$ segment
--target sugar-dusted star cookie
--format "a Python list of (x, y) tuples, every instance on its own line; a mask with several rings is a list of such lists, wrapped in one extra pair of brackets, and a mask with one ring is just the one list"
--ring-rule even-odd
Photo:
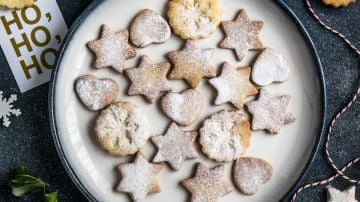
[(212, 77), (216, 76), (216, 72), (215, 68), (210, 63), (214, 53), (214, 49), (201, 49), (197, 48), (194, 42), (188, 39), (183, 50), (179, 51), (170, 52), (168, 55), (170, 59), (175, 65), (168, 78), (177, 80), (184, 79), (189, 83), (192, 88), (196, 88), (204, 76), (205, 77)]
[(355, 198), (356, 188), (355, 186), (351, 186), (349, 187), (343, 191), (340, 191), (332, 187), (328, 187), (328, 202), (358, 202)]
[(155, 64), (148, 56), (144, 55), (141, 60), (139, 67), (125, 70), (125, 75), (129, 78), (132, 83), (128, 92), (129, 95), (144, 95), (147, 100), (151, 103), (154, 103), (156, 99), (162, 91), (169, 91), (172, 89), (166, 77), (168, 72), (170, 68), (170, 63), (163, 63)]
[(224, 171), (224, 166), (220, 165), (214, 168), (210, 169), (206, 168), (202, 163), (198, 163), (195, 175), (193, 178), (185, 179), (181, 183), (191, 194), (191, 202), (216, 202), (220, 197), (225, 195), (233, 191), (233, 187), (227, 182), (223, 179)]
[(216, 88), (218, 95), (215, 101), (215, 105), (220, 105), (230, 101), (237, 109), (242, 109), (246, 98), (252, 95), (256, 95), (258, 92), (257, 88), (249, 81), (251, 70), (251, 68), (249, 67), (238, 69), (233, 68), (226, 62), (225, 62), (220, 76), (209, 80), (210, 84)]
[(252, 130), (260, 130), (265, 129), (269, 132), (273, 134), (278, 133), (283, 125), (291, 123), (295, 121), (295, 117), (291, 113), (286, 111), (288, 105), (290, 100), (290, 96), (279, 96), (277, 97), (270, 95), (268, 91), (264, 89), (262, 89), (259, 96), (258, 100), (246, 104), (249, 111), (252, 115), (253, 119), (252, 120)]
[(264, 23), (261, 21), (253, 21), (249, 20), (245, 10), (241, 9), (238, 15), (234, 21), (226, 21), (220, 22), (226, 35), (226, 37), (219, 45), (220, 48), (234, 49), (238, 59), (240, 62), (244, 58), (248, 50), (255, 50), (262, 49), (263, 45), (259, 37), (259, 33), (262, 28)]
[(107, 25), (103, 25), (102, 28), (101, 38), (100, 39), (88, 42), (88, 47), (95, 53), (96, 57), (95, 64), (95, 68), (112, 67), (116, 71), (120, 73), (123, 72), (125, 60), (133, 58), (136, 56), (136, 50), (129, 45), (128, 42), (129, 34), (128, 30), (123, 31), (118, 33), (114, 33)]
[(185, 160), (190, 159), (198, 158), (198, 154), (194, 147), (194, 143), (197, 136), (197, 132), (185, 132), (180, 129), (175, 123), (172, 123), (164, 136), (157, 136), (152, 138), (152, 140), (159, 150), (153, 160), (153, 162), (157, 163), (165, 161), (169, 163), (171, 167), (175, 170), (179, 170), (182, 164)]
[(119, 184), (116, 189), (119, 192), (124, 192), (129, 194), (133, 201), (140, 201), (145, 198), (147, 194), (157, 193), (161, 192), (160, 184), (156, 178), (164, 166), (160, 164), (155, 164), (149, 163), (141, 153), (142, 152), (138, 152), (133, 163), (125, 163), (118, 166), (119, 171), (121, 175), (121, 180)]

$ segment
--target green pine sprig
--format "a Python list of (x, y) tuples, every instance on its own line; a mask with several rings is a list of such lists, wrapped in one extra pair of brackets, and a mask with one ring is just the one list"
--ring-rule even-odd
[(20, 197), (30, 193), (39, 192), (43, 191), (44, 197), (44, 202), (58, 202), (57, 192), (51, 192), (50, 189), (50, 185), (40, 179), (30, 175), (26, 169), (26, 168), (22, 166), (19, 166), (15, 169), (14, 169), (12, 177), (10, 181), (10, 187), (12, 195), (17, 196), (15, 197)]

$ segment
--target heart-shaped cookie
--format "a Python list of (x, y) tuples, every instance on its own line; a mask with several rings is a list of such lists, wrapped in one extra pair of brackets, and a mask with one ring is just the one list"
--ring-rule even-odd
[(270, 180), (273, 174), (273, 168), (269, 163), (264, 160), (258, 158), (250, 157), (242, 157), (237, 159), (234, 165), (233, 169), (234, 181), (237, 187), (243, 194), (250, 195), (254, 194), (259, 190), (260, 186), (264, 184)]
[(114, 80), (107, 78), (102, 79), (98, 79), (91, 75), (86, 75), (78, 78), (75, 84), (75, 89), (79, 98), (86, 107), (91, 110), (95, 111), (103, 109), (114, 102), (118, 95), (119, 89), (119, 85)]
[(152, 43), (162, 43), (168, 40), (171, 35), (171, 31), (170, 27), (165, 19), (161, 15), (154, 11), (149, 9), (144, 9), (135, 17), (131, 25), (130, 30), (130, 39), (134, 45), (141, 48), (149, 45)]
[(253, 66), (251, 77), (252, 81), (258, 85), (261, 86), (265, 86), (270, 84), (273, 82), (284, 82), (288, 79), (290, 71), (289, 65), (286, 59), (281, 55), (272, 49), (268, 48), (265, 48), (260, 54), (256, 60)]
[(202, 111), (203, 105), (203, 98), (200, 92), (194, 89), (189, 89), (179, 93), (169, 93), (162, 98), (161, 102), (161, 106), (164, 113), (171, 119), (175, 122), (181, 125), (186, 126), (191, 125), (198, 117)]

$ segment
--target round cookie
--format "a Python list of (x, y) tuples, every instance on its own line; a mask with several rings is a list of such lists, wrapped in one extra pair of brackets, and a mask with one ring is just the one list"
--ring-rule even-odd
[(170, 25), (173, 29), (174, 33), (178, 35), (184, 39), (195, 39), (206, 38), (215, 31), (221, 20), (222, 12), (221, 6), (219, 0), (173, 0), (169, 2), (169, 8), (168, 12), (169, 22)]
[(135, 46), (143, 48), (153, 43), (163, 43), (169, 39), (171, 35), (171, 31), (170, 27), (165, 19), (161, 15), (154, 11), (149, 9), (144, 9), (135, 17), (131, 25), (130, 30), (130, 40)]
[(95, 132), (97, 140), (101, 147), (109, 153), (115, 155), (124, 156), (135, 153), (146, 144), (147, 140), (152, 136), (147, 120), (141, 112), (136, 106), (131, 103), (127, 102), (118, 102), (111, 105), (107, 108), (101, 112), (96, 121)]
[(238, 111), (230, 111), (224, 110), (219, 112), (212, 115), (211, 117), (204, 121), (204, 123), (200, 131), (200, 139), (199, 141), (202, 147), (202, 151), (210, 158), (220, 162), (227, 162), (232, 161), (238, 158), (246, 152), (246, 150), (250, 145), (251, 135), (250, 124), (248, 120), (242, 112)]
[(242, 157), (237, 159), (234, 165), (233, 169), (234, 181), (238, 189), (244, 194), (248, 195), (252, 195), (256, 193), (260, 187), (260, 186), (264, 184), (270, 180), (273, 174), (273, 168), (269, 163), (264, 160), (258, 158), (250, 157)]

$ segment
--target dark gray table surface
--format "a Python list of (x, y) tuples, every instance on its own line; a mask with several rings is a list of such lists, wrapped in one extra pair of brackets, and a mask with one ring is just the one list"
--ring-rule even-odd
[[(24, 165), (35, 175), (40, 177), (51, 184), (58, 191), (60, 201), (87, 201), (73, 184), (64, 169), (56, 152), (50, 131), (48, 112), (48, 83), (21, 95), (2, 51), (0, 51), (0, 90), (4, 90), (5, 96), (9, 96), (12, 92), (18, 94), (18, 100), (15, 105), (22, 110), (22, 116), (11, 119), (12, 123), (11, 127), (7, 128), (0, 126), (0, 182), (1, 186), (0, 201), (36, 201), (41, 200), (41, 195), (36, 195), (20, 199), (12, 198), (8, 190), (8, 183), (10, 170), (18, 165)], [(324, 70), (326, 81), (328, 107), (327, 112), (327, 125), (332, 116), (349, 100), (358, 83), (360, 60), (338, 37), (322, 28), (307, 11), (303, 0), (285, 0), (297, 15), (308, 30), (318, 50)], [(336, 126), (332, 142), (332, 154), (337, 164), (341, 167), (354, 158), (360, 156), (360, 100), (354, 106), (343, 118), (342, 123)], [(312, 0), (315, 8), (330, 24), (346, 34), (356, 45), (360, 48), (360, 2), (343, 9), (334, 9), (323, 6), (319, 0)], [(317, 155), (306, 176), (305, 182), (312, 182), (329, 176), (334, 173), (325, 159), (325, 154), (323, 148)], [(72, 23), (85, 7), (90, 4), (92, 0), (63, 0), (58, 2), (68, 25)], [(305, 191), (297, 201), (324, 201), (327, 194), (323, 186)], [(331, 185), (342, 190), (350, 184), (339, 178)], [(348, 172), (352, 177), (360, 178), (360, 165), (356, 165)], [(357, 187), (357, 197), (360, 201), (360, 187)], [(324, 137), (319, 144), (324, 145)]]

